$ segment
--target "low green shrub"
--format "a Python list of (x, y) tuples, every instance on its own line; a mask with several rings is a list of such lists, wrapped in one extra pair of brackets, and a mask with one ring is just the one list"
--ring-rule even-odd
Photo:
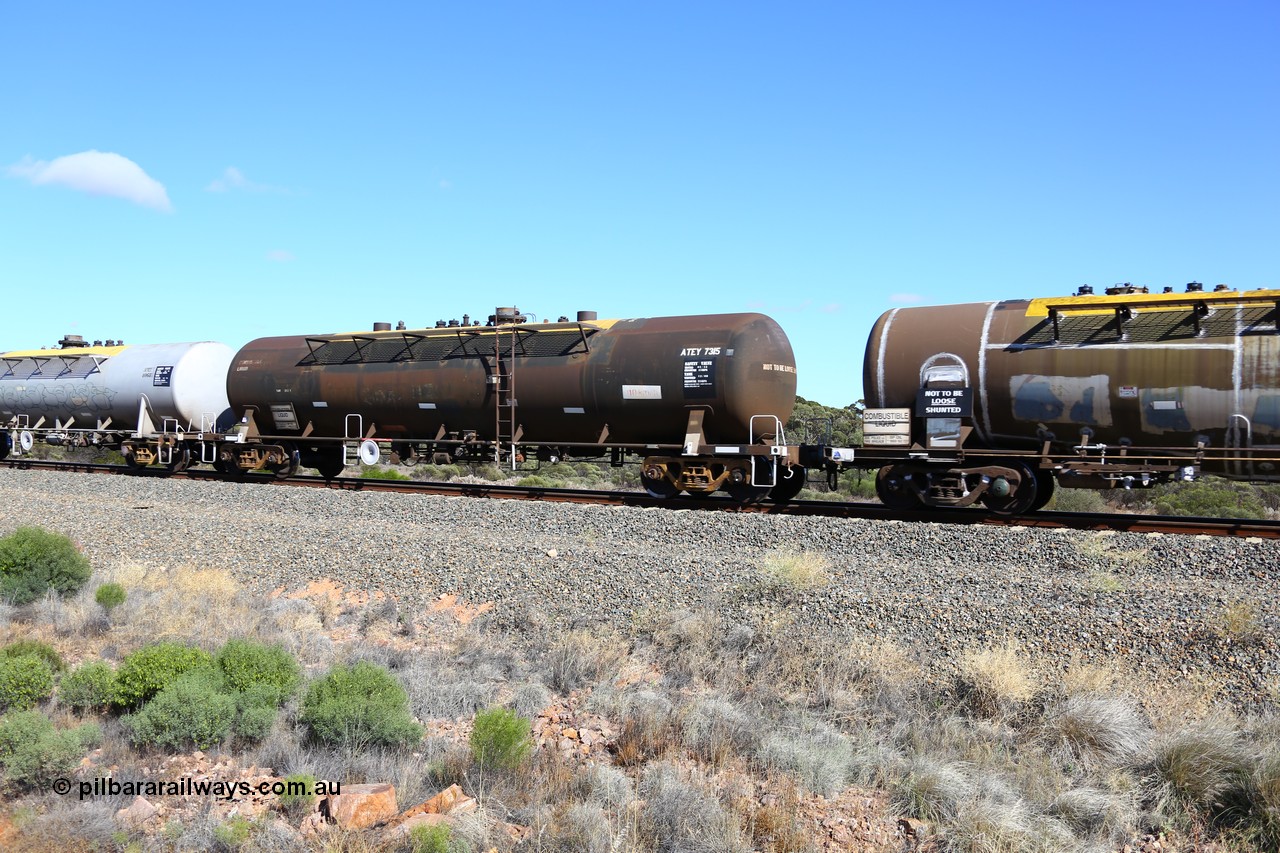
[(116, 674), (117, 687), (115, 704), (124, 708), (136, 708), (185, 674), (196, 670), (212, 668), (213, 658), (209, 653), (197, 648), (166, 642), (141, 648), (125, 657)]
[(282, 811), (292, 819), (297, 819), (311, 811), (316, 801), (315, 787), (316, 781), (315, 777), (309, 774), (291, 774), (283, 780), (287, 789), (278, 797), (278, 803)]
[(249, 840), (254, 826), (252, 822), (245, 818), (237, 815), (213, 830), (214, 839), (223, 850), (236, 851), (244, 847)]
[(114, 702), (116, 690), (116, 679), (115, 672), (109, 664), (101, 661), (89, 661), (82, 664), (60, 681), (58, 688), (58, 698), (60, 703), (83, 712), (103, 710)]
[(37, 654), (26, 654), (16, 657), (0, 658), (0, 707), (7, 709), (27, 709), (48, 698), (53, 693), (54, 673), (48, 662)]
[(360, 474), (361, 478), (394, 481), (407, 481), (411, 479), (409, 476), (393, 468), (367, 467)]
[(268, 645), (245, 639), (234, 639), (227, 642), (217, 653), (215, 661), (222, 675), (224, 684), (230, 692), (243, 692), (259, 687), (259, 695), (264, 695), (260, 688), (265, 688), (275, 694), (270, 704), (278, 706), (293, 695), (301, 680), (301, 669), (295, 658), (280, 645)]
[(109, 613), (116, 607), (124, 603), (126, 599), (126, 591), (120, 583), (110, 582), (100, 585), (95, 592), (95, 602), (100, 605)]
[(1155, 499), (1154, 505), (1157, 513), (1163, 515), (1260, 519), (1266, 516), (1265, 508), (1256, 490), (1246, 484), (1232, 482), (1207, 477), (1200, 480), (1162, 487), (1160, 496)]
[(194, 745), (197, 749), (206, 749), (226, 739), (230, 734), (237, 717), (237, 703), (235, 698), (221, 691), (217, 674), (209, 669), (199, 669), (182, 675), (162, 689), (137, 712), (124, 718), (135, 743), (174, 749), (186, 749)]
[(508, 709), (493, 707), (476, 715), (470, 741), (471, 750), (475, 761), (485, 768), (512, 770), (522, 764), (532, 751), (533, 744), (530, 735), (531, 722)]
[(65, 663), (57, 651), (49, 644), (41, 641), (29, 639), (21, 639), (0, 648), (0, 659), (19, 657), (24, 655), (33, 654), (45, 660), (54, 672), (61, 672), (65, 670)]
[(257, 685), (247, 690), (231, 694), (236, 706), (236, 715), (233, 727), (235, 734), (244, 739), (254, 741), (262, 739), (270, 732), (277, 714), (281, 694), (277, 688), (267, 685)]
[(59, 731), (48, 717), (38, 711), (22, 711), (0, 718), (0, 763), (9, 782), (21, 787), (33, 787), (51, 782), (55, 777), (68, 774), (76, 767), (86, 751), (101, 741), (101, 731), (95, 724), (85, 724), (76, 728)]
[(68, 537), (35, 527), (19, 527), (12, 533), (0, 539), (0, 597), (16, 605), (27, 604), (42, 596), (51, 588), (64, 595), (77, 591), (89, 578), (91, 571), (89, 561)]
[(530, 475), (521, 478), (517, 481), (517, 485), (523, 488), (564, 488), (567, 481), (555, 479), (541, 475)]
[(448, 824), (439, 824), (430, 826), (422, 825), (414, 827), (409, 834), (410, 848), (413, 853), (455, 853), (469, 848), (455, 841), (452, 837), (452, 832)]
[(1048, 508), (1064, 512), (1100, 513), (1113, 511), (1102, 494), (1099, 490), (1071, 488), (1056, 488)]
[(317, 740), (330, 744), (355, 747), (379, 744), (391, 746), (409, 744), (421, 738), (423, 729), (410, 718), (407, 693), (401, 684), (385, 669), (366, 662), (359, 662), (353, 665), (334, 667), (329, 673), (311, 684), (303, 700), (300, 718)]

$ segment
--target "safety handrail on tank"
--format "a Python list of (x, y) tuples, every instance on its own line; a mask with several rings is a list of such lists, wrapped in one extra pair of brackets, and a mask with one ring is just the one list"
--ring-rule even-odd
[(345, 359), (342, 363), (356, 363), (365, 361), (364, 352), (370, 345), (379, 339), (361, 335), (352, 335), (351, 340), (355, 348), (354, 352)]

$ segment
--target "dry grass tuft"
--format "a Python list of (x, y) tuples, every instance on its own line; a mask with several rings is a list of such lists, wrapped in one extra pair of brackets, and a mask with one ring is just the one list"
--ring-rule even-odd
[(745, 853), (751, 848), (735, 816), (722, 806), (706, 781), (696, 774), (684, 772), (668, 764), (659, 763), (651, 766), (644, 772), (640, 786), (640, 794), (645, 803), (641, 818), (641, 834), (651, 849), (663, 851), (716, 851), (720, 853)]
[(1036, 685), (1031, 676), (1026, 660), (1018, 651), (1016, 643), (1010, 639), (1004, 646), (967, 653), (961, 658), (959, 668), (959, 690), (977, 714), (990, 718), (1000, 718), (1014, 713), (1036, 694)]
[(617, 763), (624, 766), (632, 766), (660, 757), (677, 742), (676, 720), (671, 702), (661, 695), (646, 690), (628, 697), (623, 707), (621, 731), (615, 742), (614, 752)]
[(1066, 668), (1061, 677), (1061, 693), (1068, 697), (1095, 694), (1114, 694), (1120, 692), (1121, 685), (1130, 678), (1116, 666), (1112, 664), (1074, 663)]
[(701, 759), (718, 768), (737, 756), (749, 755), (754, 751), (758, 738), (757, 730), (761, 722), (730, 702), (719, 698), (707, 698), (696, 703), (688, 710), (683, 720), (683, 739), (686, 746)]
[(962, 802), (972, 797), (975, 786), (967, 767), (957, 763), (946, 763), (924, 756), (917, 756), (907, 766), (903, 775), (892, 785), (893, 807), (901, 813), (936, 824), (941, 824), (955, 818)]
[(113, 631), (140, 643), (167, 640), (195, 643), (207, 647), (217, 646), (234, 637), (274, 635), (277, 629), (258, 596), (247, 593), (226, 570), (185, 565), (172, 568), (126, 563), (106, 572), (104, 579), (120, 583), (127, 592), (126, 602), (115, 609), (112, 615)]
[(1224, 610), (1217, 628), (1217, 633), (1222, 639), (1239, 644), (1249, 644), (1258, 641), (1263, 635), (1258, 604), (1252, 601), (1238, 600), (1228, 605)]
[(830, 580), (830, 560), (820, 553), (783, 549), (768, 552), (761, 558), (759, 569), (762, 584), (766, 590), (792, 592), (812, 591), (826, 586)]
[(1070, 697), (1052, 707), (1045, 716), (1042, 733), (1047, 749), (1063, 763), (1089, 770), (1118, 765), (1138, 753), (1150, 739), (1151, 731), (1135, 705), (1124, 699), (1100, 696)]
[(1204, 721), (1157, 738), (1153, 744), (1144, 784), (1157, 813), (1167, 813), (1171, 806), (1197, 810), (1211, 813), (1221, 805), (1222, 797), (1247, 774), (1248, 756), (1241, 743), (1240, 734), (1233, 719), (1217, 718)]
[(604, 631), (599, 633), (583, 630), (577, 630), (566, 634), (556, 641), (546, 655), (549, 687), (565, 693), (594, 683), (614, 672), (626, 657), (628, 652), (628, 645), (616, 632)]
[(1144, 548), (1122, 550), (1114, 547), (1115, 534), (1110, 532), (1096, 533), (1091, 537), (1082, 536), (1074, 541), (1077, 550), (1081, 555), (1093, 560), (1106, 563), (1111, 569), (1138, 568), (1146, 564), (1149, 559), (1149, 550)]
[(807, 718), (794, 727), (772, 733), (762, 741), (759, 751), (759, 761), (769, 771), (789, 775), (810, 791), (830, 798), (836, 796), (847, 786), (854, 757), (854, 749), (849, 739), (831, 725)]

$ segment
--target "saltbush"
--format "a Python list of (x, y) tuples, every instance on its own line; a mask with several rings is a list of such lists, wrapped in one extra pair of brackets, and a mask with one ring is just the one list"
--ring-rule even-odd
[(125, 657), (116, 674), (117, 687), (115, 705), (126, 708), (137, 707), (174, 682), (184, 674), (201, 669), (212, 669), (213, 657), (203, 650), (174, 643), (165, 642), (141, 648)]
[(58, 698), (60, 703), (83, 712), (101, 710), (112, 704), (115, 698), (116, 684), (115, 672), (110, 665), (102, 661), (89, 661), (82, 664), (61, 680), (58, 689)]
[(121, 584), (113, 582), (101, 584), (95, 591), (95, 602), (102, 606), (108, 613), (116, 607), (124, 603), (126, 599), (126, 591)]
[(247, 740), (261, 740), (270, 732), (277, 714), (280, 694), (276, 688), (266, 685), (257, 685), (247, 690), (231, 694), (236, 706), (236, 716), (233, 729), (237, 735)]
[(49, 644), (41, 641), (30, 639), (22, 639), (8, 644), (0, 649), (0, 658), (12, 658), (30, 654), (34, 654), (46, 661), (54, 672), (61, 672), (65, 670), (65, 663), (57, 651)]
[(421, 738), (423, 730), (409, 716), (407, 692), (387, 670), (366, 662), (359, 662), (353, 665), (334, 667), (329, 673), (311, 684), (303, 700), (300, 718), (317, 740), (330, 744), (355, 747), (379, 744), (391, 746), (409, 744)]
[(531, 722), (508, 709), (493, 707), (476, 715), (470, 741), (471, 750), (475, 761), (485, 768), (512, 770), (522, 764), (529, 755), (533, 746), (530, 734)]
[(48, 662), (37, 654), (27, 654), (9, 658), (0, 658), (0, 707), (7, 709), (27, 709), (46, 699), (52, 694), (54, 673)]
[(21, 787), (32, 787), (52, 781), (55, 777), (67, 775), (75, 768), (86, 751), (101, 741), (101, 731), (96, 725), (87, 724), (71, 729), (58, 731), (50, 719), (36, 711), (22, 711), (5, 716), (0, 722), (0, 761), (8, 781)]
[(209, 669), (199, 669), (184, 674), (162, 689), (136, 713), (125, 718), (135, 743), (184, 750), (194, 745), (197, 749), (205, 749), (227, 739), (237, 718), (237, 699), (220, 691), (217, 674)]
[(277, 706), (292, 696), (301, 680), (301, 669), (295, 658), (280, 645), (268, 645), (245, 639), (234, 639), (229, 641), (219, 650), (215, 660), (226, 688), (234, 693), (256, 690), (256, 695), (270, 698), (270, 704)]
[(0, 539), (0, 597), (16, 605), (23, 605), (38, 599), (51, 588), (63, 595), (77, 591), (89, 578), (91, 571), (89, 562), (70, 539), (65, 536), (35, 527), (19, 527), (13, 533)]

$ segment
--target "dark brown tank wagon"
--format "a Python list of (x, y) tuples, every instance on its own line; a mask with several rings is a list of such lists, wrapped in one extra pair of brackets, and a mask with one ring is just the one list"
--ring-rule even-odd
[[(1203, 472), (1250, 480), (1280, 480), (1280, 307), (1279, 290), (1205, 292), (1195, 282), (1183, 293), (1148, 293), (1145, 288), (1118, 287), (1096, 296), (1087, 287), (1070, 297), (895, 309), (879, 318), (868, 342), (864, 370), (869, 422), (877, 432), (893, 432), (883, 421), (898, 423), (897, 440), (907, 450), (880, 470), (877, 489), (885, 503), (961, 506), (981, 501), (994, 510), (1018, 513), (1044, 506), (1055, 486), (1099, 488), (1145, 486)], [(874, 467), (877, 455), (893, 455), (869, 441), (860, 465)]]
[(796, 383), (794, 356), (784, 331), (771, 319), (758, 313), (597, 321), (593, 312), (581, 312), (575, 321), (531, 323), (515, 309), (499, 308), (483, 326), (468, 319), (422, 330), (392, 329), (384, 323), (369, 332), (262, 338), (248, 344), (234, 357), (227, 381), (228, 396), (255, 441), (225, 447), (224, 464), (243, 469), (262, 468), (264, 458), (281, 456), (333, 476), (358, 452), (367, 463), (387, 447), (402, 461), (425, 458), (435, 462), (490, 460), (511, 465), (531, 455), (544, 460), (608, 454), (618, 463), (627, 453), (644, 455), (645, 484), (656, 494), (725, 490), (747, 497), (773, 489), (798, 491), (804, 476), (786, 450), (782, 429), (794, 406)]

